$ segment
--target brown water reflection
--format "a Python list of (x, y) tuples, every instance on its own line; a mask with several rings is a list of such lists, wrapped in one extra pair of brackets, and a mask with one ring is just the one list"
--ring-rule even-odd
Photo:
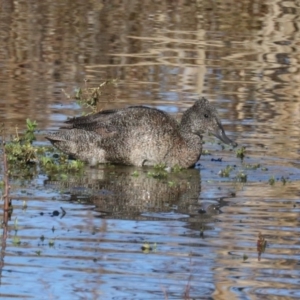
[[(206, 136), (204, 146), (213, 156), (202, 156), (201, 168), (161, 181), (147, 176), (148, 169), (139, 170), (139, 177), (132, 176), (133, 169), (117, 167), (111, 170), (105, 167), (85, 171), (87, 177), (61, 184), (62, 193), (43, 176), (32, 182), (12, 182), (14, 209), (1, 272), (0, 296), (43, 299), (56, 298), (135, 299), (183, 299), (186, 292), (194, 299), (298, 299), (300, 295), (299, 282), (299, 208), (300, 156), (299, 41), (298, 23), (300, 7), (298, 1), (183, 1), (61, 1), (17, 1), (5, 0), (0, 3), (0, 116), (9, 134), (15, 132), (15, 127), (24, 128), (26, 117), (37, 121), (41, 130), (56, 130), (68, 116), (79, 115), (83, 111), (61, 91), (71, 93), (87, 79), (91, 87), (106, 79), (119, 79), (118, 88), (103, 95), (103, 109), (133, 104), (142, 104), (158, 107), (173, 114), (182, 112), (201, 94), (214, 101), (229, 135), (247, 150), (245, 161), (236, 160), (234, 152), (222, 148)], [(257, 245), (258, 231), (264, 235), (269, 245), (258, 262)], [(229, 178), (222, 178), (217, 174), (229, 164), (235, 166)], [(157, 245), (156, 250), (146, 254), (140, 250), (144, 242)], [(51, 216), (54, 210), (61, 212), (60, 205), (68, 212), (64, 218)], [(241, 183), (235, 178), (241, 172), (247, 173), (247, 183)], [(209, 208), (219, 206), (222, 213), (210, 213)], [(28, 201), (28, 210), (22, 210), (23, 199)], [(276, 179), (274, 186), (267, 184), (272, 175)], [(260, 163), (261, 167), (253, 169), (246, 166)], [(20, 237), (21, 245), (16, 244), (14, 236)], [(54, 247), (48, 246), (51, 239), (55, 240)], [(17, 216), (18, 231), (13, 223)], [(209, 213), (198, 213), (203, 207)], [(283, 176), (287, 181), (284, 186), (281, 180)], [(38, 140), (44, 142), (42, 133)]]

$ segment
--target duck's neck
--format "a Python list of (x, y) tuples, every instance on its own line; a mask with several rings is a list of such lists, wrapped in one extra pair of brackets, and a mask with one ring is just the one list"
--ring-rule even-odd
[(180, 124), (179, 125), (181, 133), (185, 136), (186, 135), (195, 134), (193, 133), (192, 122), (191, 114), (192, 112), (192, 108), (189, 108), (183, 113)]
[(188, 149), (190, 149), (193, 154), (194, 152), (194, 154), (199, 152), (199, 156), (201, 154), (202, 142), (202, 136), (198, 133), (194, 132), (192, 121), (191, 112), (191, 108), (184, 112), (182, 116), (181, 122), (180, 122), (179, 126), (182, 138), (183, 138), (186, 144)]

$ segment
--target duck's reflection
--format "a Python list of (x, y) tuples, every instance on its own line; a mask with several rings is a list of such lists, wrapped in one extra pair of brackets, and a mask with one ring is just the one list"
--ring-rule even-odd
[(95, 205), (95, 210), (104, 218), (139, 219), (158, 219), (165, 218), (186, 219), (203, 218), (209, 215), (220, 213), (217, 205), (208, 205), (202, 202), (200, 197), (201, 187), (201, 182), (200, 171), (196, 169), (189, 169), (177, 172), (168, 173), (164, 171), (151, 168), (143, 168), (120, 166), (102, 166), (96, 169), (91, 168), (87, 170), (85, 176), (81, 178), (70, 178), (66, 181), (59, 182), (47, 181), (47, 184), (59, 184), (59, 188), (66, 193), (70, 193), (70, 201), (91, 203)]

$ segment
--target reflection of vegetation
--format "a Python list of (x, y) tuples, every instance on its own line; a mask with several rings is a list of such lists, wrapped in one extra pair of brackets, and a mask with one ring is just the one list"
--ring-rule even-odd
[(261, 254), (265, 252), (267, 245), (267, 241), (263, 235), (262, 235), (260, 231), (258, 234), (257, 246), (258, 258), (258, 259), (260, 262)]
[[(118, 80), (115, 79), (111, 80), (107, 80), (102, 82), (96, 87), (90, 87), (88, 86), (88, 82), (86, 79), (85, 84), (86, 85), (82, 88), (78, 88), (73, 96), (69, 94), (64, 91), (65, 95), (69, 98), (75, 98), (79, 105), (86, 108), (90, 109), (92, 113), (94, 113), (100, 110), (99, 107), (99, 103), (100, 103), (103, 96), (108, 89), (112, 89), (112, 91), (114, 91), (117, 85), (117, 81)], [(106, 97), (105, 102), (110, 101)]]

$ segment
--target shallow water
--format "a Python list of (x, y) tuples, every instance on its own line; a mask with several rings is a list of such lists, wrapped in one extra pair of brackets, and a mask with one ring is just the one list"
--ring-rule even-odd
[[(221, 2), (203, 1), (166, 1), (159, 3), (134, 1), (124, 2), (65, 1), (59, 4), (51, 2), (5, 1), (1, 3), (0, 20), (0, 115), (8, 134), (14, 134), (17, 127), (24, 130), (26, 117), (39, 122), (38, 143), (45, 144), (44, 133), (49, 130), (56, 130), (67, 117), (82, 114), (82, 109), (65, 95), (86, 83), (92, 88), (107, 79), (119, 79), (117, 88), (104, 90), (100, 109), (139, 104), (157, 107), (174, 115), (179, 114), (192, 104), (200, 93), (215, 103), (228, 135), (246, 148), (245, 161), (236, 158), (235, 151), (206, 136), (204, 147), (211, 155), (203, 155), (197, 167), (159, 179), (147, 175), (152, 169), (116, 166), (87, 167), (83, 177), (74, 176), (67, 181), (54, 181), (42, 175), (31, 181), (11, 180), (14, 210), (8, 229), (8, 237), (1, 237), (0, 298), (44, 299), (300, 299), (299, 277), (300, 133), (300, 119), (298, 37), (299, 2), (295, 1), (243, 1)], [(260, 232), (267, 241), (266, 251), (260, 254), (257, 244)], [(218, 172), (228, 165), (234, 166), (229, 177), (221, 177)], [(247, 174), (247, 182), (240, 182), (241, 174)], [(268, 184), (273, 176), (275, 185)], [(27, 208), (23, 209), (23, 201), (27, 201)], [(61, 207), (67, 212), (63, 216)]]

